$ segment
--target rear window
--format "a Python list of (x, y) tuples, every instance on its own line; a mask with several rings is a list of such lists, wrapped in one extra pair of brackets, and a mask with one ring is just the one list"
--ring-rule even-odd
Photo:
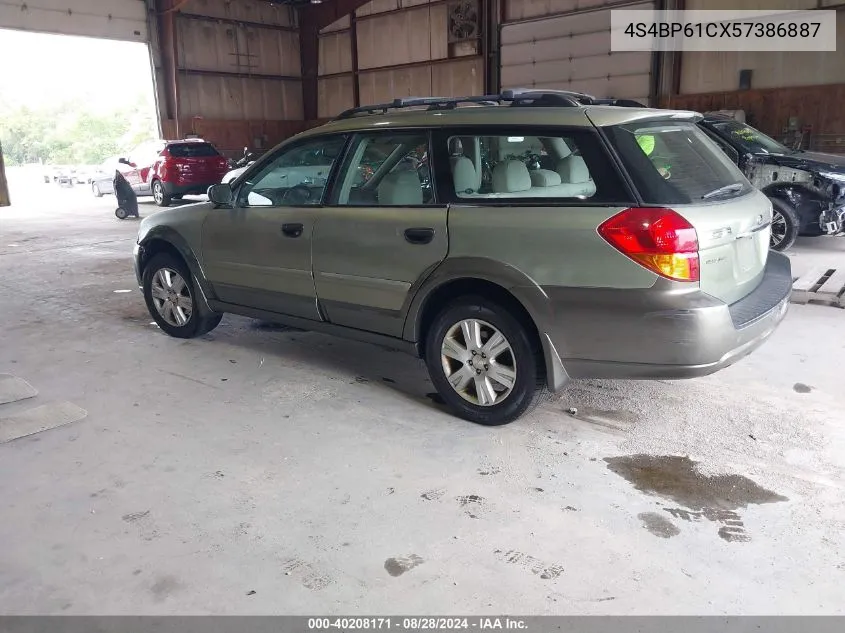
[(669, 121), (657, 122), (638, 122), (607, 128), (608, 135), (621, 157), (644, 202), (651, 204), (696, 204), (719, 201), (744, 195), (753, 188), (738, 168), (721, 149), (692, 123)]
[(220, 155), (214, 146), (209, 143), (184, 143), (182, 144), (172, 144), (168, 146), (168, 150), (171, 156), (178, 158), (192, 158), (215, 157)]

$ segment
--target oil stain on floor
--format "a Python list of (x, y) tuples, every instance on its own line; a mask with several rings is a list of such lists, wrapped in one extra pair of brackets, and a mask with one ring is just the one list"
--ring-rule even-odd
[(385, 561), (384, 566), (385, 570), (393, 577), (398, 577), (423, 563), (423, 559), (415, 554), (412, 554), (407, 557), (401, 557), (389, 558)]
[(651, 512), (641, 513), (637, 516), (643, 524), (643, 527), (656, 536), (663, 538), (670, 538), (680, 534), (680, 530), (669, 520), (665, 517), (657, 513)]
[[(764, 504), (788, 501), (786, 497), (763, 488), (748, 478), (740, 475), (704, 475), (698, 471), (696, 462), (686, 457), (674, 456), (629, 455), (605, 459), (608, 469), (632, 483), (636, 489), (647, 494), (659, 496), (678, 504), (682, 508), (663, 508), (677, 519), (688, 521), (708, 520), (720, 524), (718, 535), (727, 542), (741, 542), (750, 540), (738, 511), (753, 504)], [(677, 534), (675, 525), (662, 516), (649, 513), (640, 517), (645, 528), (657, 535), (666, 538)], [(657, 522), (657, 516), (664, 520)]]

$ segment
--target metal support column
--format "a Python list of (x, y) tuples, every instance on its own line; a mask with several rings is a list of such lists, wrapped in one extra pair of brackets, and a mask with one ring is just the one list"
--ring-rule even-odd
[(358, 47), (357, 18), (354, 10), (350, 16), (350, 33), (351, 59), (353, 88), (353, 102), (355, 107), (360, 107), (360, 102), (359, 64), (358, 57)]
[(167, 117), (174, 121), (176, 137), (181, 138), (179, 102), (178, 73), (178, 55), (176, 25), (176, 12), (184, 2), (180, 0), (156, 0), (156, 18), (161, 57), (164, 74), (164, 87)]
[(5, 166), (3, 157), (2, 146), (0, 143), (0, 207), (6, 207), (11, 205), (9, 190), (5, 172)]
[(319, 26), (312, 16), (305, 12), (300, 12), (300, 49), (302, 84), (303, 113), (305, 121), (315, 121), (318, 117), (318, 73), (319, 51)]

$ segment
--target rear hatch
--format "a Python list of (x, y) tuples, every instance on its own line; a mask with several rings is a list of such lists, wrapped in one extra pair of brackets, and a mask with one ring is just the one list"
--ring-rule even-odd
[(228, 170), (228, 162), (212, 144), (200, 142), (170, 143), (167, 148), (169, 160), (177, 170), (179, 181), (202, 184), (219, 182)]
[(700, 274), (700, 288), (708, 294), (730, 304), (742, 299), (757, 287), (763, 276), (768, 255), (772, 212), (771, 204), (763, 194), (753, 188), (736, 165), (692, 121), (667, 118), (661, 120), (649, 119), (604, 128), (621, 158), (644, 204), (672, 209), (685, 218), (696, 230), (699, 246)]

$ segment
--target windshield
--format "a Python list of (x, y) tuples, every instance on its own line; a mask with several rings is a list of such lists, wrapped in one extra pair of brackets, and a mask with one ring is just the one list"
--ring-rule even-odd
[(669, 121), (638, 122), (607, 128), (608, 135), (615, 146), (644, 202), (651, 204), (697, 204), (721, 201), (747, 194), (753, 188), (735, 164), (731, 162), (724, 152), (693, 123)]
[(176, 158), (203, 158), (220, 156), (219, 153), (214, 146), (208, 143), (194, 143), (174, 144), (168, 145), (169, 154)]
[(787, 147), (778, 142), (754, 128), (734, 120), (717, 121), (707, 123), (739, 145), (748, 153), (766, 153), (787, 154), (792, 152)]

